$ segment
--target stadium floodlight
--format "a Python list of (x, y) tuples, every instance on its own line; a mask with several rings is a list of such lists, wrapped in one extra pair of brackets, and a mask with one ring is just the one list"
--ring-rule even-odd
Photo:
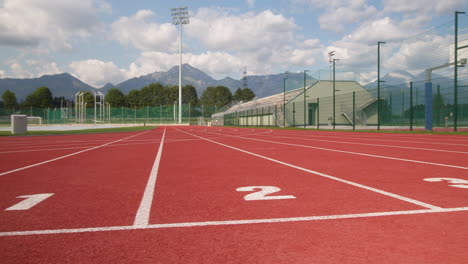
[(188, 7), (178, 7), (176, 8), (171, 8), (171, 13), (173, 21), (172, 21), (175, 26), (179, 25), (180, 27), (179, 51), (179, 58), (180, 56), (179, 65), (179, 108), (178, 123), (181, 124), (182, 122), (182, 25), (187, 24), (189, 24), (189, 18)]

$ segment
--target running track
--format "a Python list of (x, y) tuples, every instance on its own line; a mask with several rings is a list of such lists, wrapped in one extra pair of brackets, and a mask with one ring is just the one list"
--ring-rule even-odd
[(140, 132), (82, 135), (14, 137), (0, 138), (0, 263), (468, 263), (468, 137), (448, 135), (418, 135), (203, 127), (162, 127), (150, 131)]

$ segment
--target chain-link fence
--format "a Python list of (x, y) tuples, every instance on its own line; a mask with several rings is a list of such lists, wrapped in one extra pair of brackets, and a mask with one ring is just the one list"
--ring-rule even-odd
[[(166, 124), (173, 124), (178, 122), (178, 106), (158, 106), (136, 107), (130, 108), (126, 107), (94, 108), (80, 108), (75, 106), (66, 108), (44, 108), (22, 107), (11, 109), (0, 108), (0, 124), (6, 125), (10, 125), (10, 115), (15, 114), (21, 114), (28, 115), (28, 124), (67, 124), (84, 123), (88, 124), (99, 123), (120, 123), (125, 124), (129, 123)], [(188, 123), (196, 125), (208, 125), (211, 121), (211, 115), (216, 112), (216, 107), (197, 106), (183, 105), (182, 110), (182, 123)]]

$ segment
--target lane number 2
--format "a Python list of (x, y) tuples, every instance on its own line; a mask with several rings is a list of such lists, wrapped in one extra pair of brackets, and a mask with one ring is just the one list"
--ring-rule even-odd
[(426, 178), (425, 181), (432, 182), (438, 182), (447, 181), (449, 184), (449, 186), (459, 188), (464, 188), (468, 189), (468, 180), (453, 178)]
[(17, 198), (24, 198), (26, 199), (6, 209), (5, 210), (5, 211), (18, 210), (27, 210), (33, 207), (53, 195), (53, 193), (46, 193), (42, 194), (24, 195), (16, 197)]
[[(296, 197), (292, 195), (271, 195), (269, 194), (275, 193), (281, 191), (281, 189), (277, 187), (273, 186), (248, 186), (246, 187), (240, 187), (236, 189), (236, 191), (241, 192), (254, 192), (252, 193), (244, 196), (244, 200), (248, 201), (259, 200), (269, 200), (290, 199), (295, 199)], [(266, 196), (269, 195), (271, 196)]]

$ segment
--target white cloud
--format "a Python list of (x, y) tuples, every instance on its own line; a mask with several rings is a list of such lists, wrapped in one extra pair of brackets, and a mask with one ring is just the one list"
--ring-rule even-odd
[(112, 82), (115, 84), (117, 84), (124, 80), (128, 77), (126, 71), (118, 68), (113, 62), (106, 62), (94, 59), (78, 61), (71, 62), (69, 66), (72, 70), (72, 74), (76, 77), (85, 82), (95, 87), (100, 87), (104, 85), (108, 82)]
[(268, 9), (257, 14), (252, 12), (241, 14), (233, 14), (228, 10), (208, 8), (200, 8), (187, 27), (187, 34), (192, 38), (197, 39), (209, 49), (215, 51), (252, 51), (262, 47), (276, 47), (285, 45), (294, 40), (294, 31), (299, 28), (292, 19), (289, 19), (280, 14), (275, 14)]
[(384, 0), (383, 2), (385, 11), (394, 12), (399, 12), (411, 14), (418, 13), (430, 13), (439, 15), (444, 14), (450, 14), (458, 8), (467, 7), (467, 2), (464, 0), (446, 0), (442, 1), (438, 0), (414, 0), (410, 1), (406, 0)]
[(342, 33), (345, 29), (345, 25), (364, 21), (378, 14), (378, 10), (372, 5), (367, 4), (367, 0), (330, 0), (326, 1), (320, 0), (295, 0), (296, 3), (309, 5), (314, 8), (325, 10), (325, 13), (319, 16), (320, 28), (331, 30), (337, 33)]
[(249, 8), (253, 8), (255, 5), (256, 0), (246, 0), (246, 2)]
[(30, 72), (24, 69), (22, 65), (18, 62), (14, 60), (8, 63), (9, 65), (10, 71), (15, 78), (32, 78), (34, 75)]
[(404, 70), (416, 72), (421, 72), (425, 69), (442, 65), (449, 62), (450, 53), (449, 48), (452, 40), (451, 36), (425, 35), (415, 39), (410, 39), (398, 45), (391, 45), (387, 48), (383, 50), (386, 61), (385, 61), (384, 66), (391, 71), (400, 70)]
[(113, 23), (112, 24), (112, 37), (124, 45), (131, 45), (140, 50), (145, 51), (156, 51), (173, 52), (177, 50), (178, 36), (176, 27), (169, 23), (159, 24), (150, 22), (150, 19), (154, 17), (154, 13), (149, 10), (141, 10), (131, 17), (122, 17)]
[(19, 47), (35, 48), (40, 46), (49, 50), (68, 50), (72, 48), (71, 37), (88, 37), (102, 27), (97, 14), (106, 8), (105, 2), (94, 0), (84, 0), (80, 1), (68, 0), (51, 0), (47, 1), (33, 0), (5, 0), (0, 10), (0, 45)]

